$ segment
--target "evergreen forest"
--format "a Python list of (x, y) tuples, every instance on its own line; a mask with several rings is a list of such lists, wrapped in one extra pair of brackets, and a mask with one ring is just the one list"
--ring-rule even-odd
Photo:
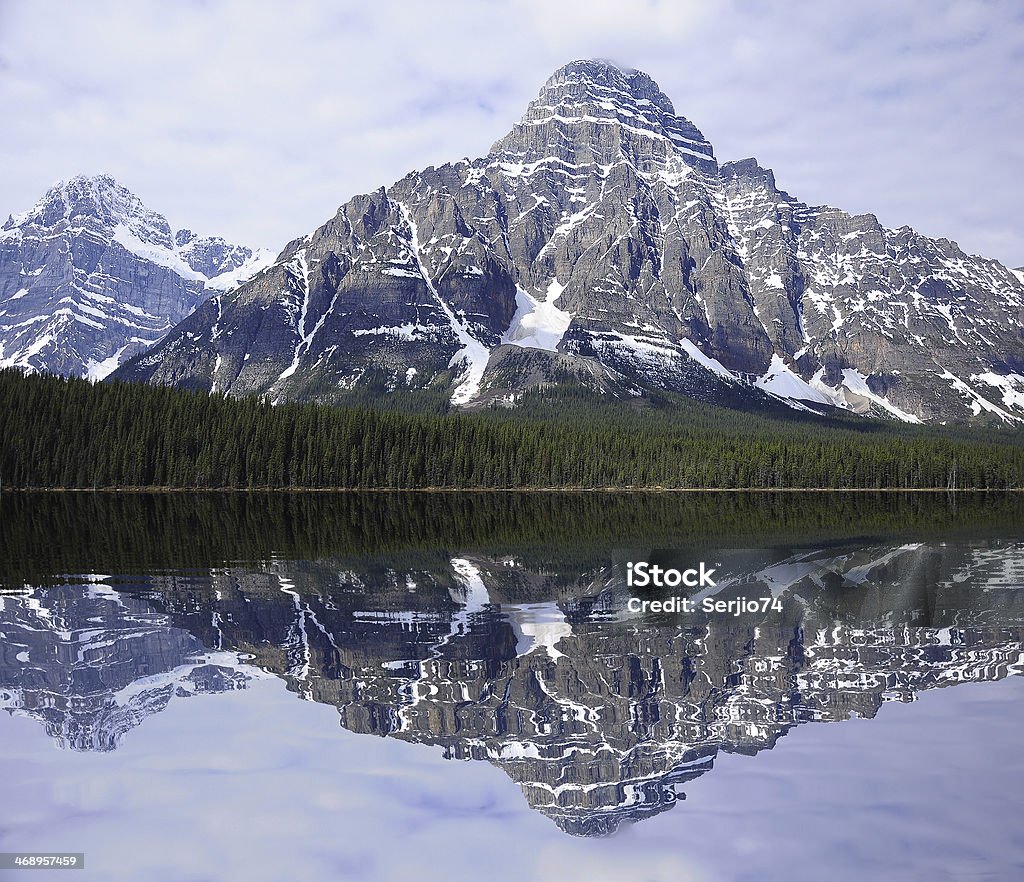
[(681, 398), (657, 397), (627, 404), (568, 387), (529, 394), (516, 408), (494, 407), (476, 412), (418, 413), (361, 406), (349, 407), (288, 403), (274, 406), (262, 400), (114, 382), (95, 384), (81, 379), (36, 375), (9, 369), (0, 372), (0, 488), (361, 489), (492, 489), (557, 488), (776, 489), (781, 488), (999, 490), (1024, 488), (1024, 437), (1020, 431), (914, 426), (845, 415), (829, 417), (778, 411), (756, 414)]

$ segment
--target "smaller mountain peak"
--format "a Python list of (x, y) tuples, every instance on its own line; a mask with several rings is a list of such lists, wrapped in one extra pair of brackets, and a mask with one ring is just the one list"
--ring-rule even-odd
[(172, 247), (171, 231), (165, 217), (148, 209), (138, 197), (109, 174), (79, 174), (52, 185), (30, 211), (13, 219), (18, 226), (25, 224), (51, 229), (61, 224), (76, 226), (84, 223), (110, 234), (122, 226), (130, 229), (135, 236), (145, 242), (168, 248)]

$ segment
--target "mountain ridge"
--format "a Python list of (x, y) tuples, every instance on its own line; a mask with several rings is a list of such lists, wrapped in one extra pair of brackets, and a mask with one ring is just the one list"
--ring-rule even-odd
[[(352, 198), (318, 229), (287, 244), (275, 264), (235, 292), (213, 297), (152, 350), (121, 368), (118, 378), (284, 400), (343, 401), (350, 390), (369, 383), (393, 391), (442, 390), (455, 407), (514, 402), (523, 391), (566, 380), (626, 399), (660, 388), (712, 401), (728, 392), (756, 407), (771, 399), (813, 411), (836, 407), (908, 421), (1024, 422), (1024, 280), (1002, 264), (964, 254), (954, 242), (883, 227), (873, 215), (851, 215), (828, 206), (809, 206), (777, 187), (773, 172), (748, 159), (719, 164), (710, 143), (646, 74), (595, 61), (575, 61), (554, 72), (518, 123), (483, 157), (412, 172), (390, 187)], [(529, 375), (509, 367), (512, 348), (531, 350)]]

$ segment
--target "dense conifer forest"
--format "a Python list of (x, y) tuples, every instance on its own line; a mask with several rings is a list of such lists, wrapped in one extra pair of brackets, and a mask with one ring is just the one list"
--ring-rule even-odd
[(741, 412), (682, 399), (655, 398), (629, 406), (568, 388), (526, 397), (521, 406), (468, 413), (422, 414), (358, 407), (285, 404), (121, 383), (93, 384), (84, 380), (0, 371), (0, 488), (134, 487), (272, 489), (295, 488), (862, 488), (1016, 489), (1024, 487), (1024, 442), (1020, 432), (903, 426), (869, 419)]

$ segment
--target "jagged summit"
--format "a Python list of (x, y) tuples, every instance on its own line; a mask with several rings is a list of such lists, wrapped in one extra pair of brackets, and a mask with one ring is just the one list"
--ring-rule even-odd
[(652, 163), (662, 166), (674, 156), (709, 173), (715, 173), (717, 167), (712, 146), (689, 120), (675, 114), (673, 104), (651, 77), (640, 71), (626, 71), (606, 61), (578, 60), (562, 67), (549, 78), (522, 118), (508, 135), (494, 144), (490, 153), (506, 159), (540, 159), (556, 150), (567, 161), (605, 165), (624, 158), (650, 171)]
[(66, 180), (59, 181), (50, 187), (29, 213), (26, 219), (36, 219), (50, 226), (58, 219), (87, 215), (108, 220), (117, 221), (140, 215), (154, 215), (143, 204), (139, 198), (109, 174), (86, 175), (80, 174)]
[(727, 161), (721, 164), (720, 171), (723, 178), (743, 176), (770, 179), (774, 187), (774, 175), (772, 170), (761, 166), (756, 157), (749, 157), (744, 159)]
[(627, 93), (636, 101), (648, 101), (667, 114), (675, 114), (673, 103), (652, 78), (642, 71), (622, 67), (604, 59), (584, 59), (571, 62), (556, 71), (545, 83), (542, 93), (561, 91), (569, 87), (594, 88), (614, 92)]
[(752, 157), (725, 162), (720, 165), (720, 176), (723, 181), (728, 182), (738, 178), (742, 178), (754, 185), (763, 187), (767, 190), (776, 194), (781, 198), (788, 201), (795, 201), (792, 196), (778, 188), (773, 170), (761, 165), (757, 159)]
[(163, 216), (148, 209), (137, 196), (108, 174), (80, 175), (58, 182), (47, 191), (28, 212), (13, 218), (4, 227), (5, 231), (27, 226), (53, 228), (64, 222), (71, 224), (85, 222), (110, 230), (124, 224), (144, 242), (164, 248), (173, 248), (170, 225)]

